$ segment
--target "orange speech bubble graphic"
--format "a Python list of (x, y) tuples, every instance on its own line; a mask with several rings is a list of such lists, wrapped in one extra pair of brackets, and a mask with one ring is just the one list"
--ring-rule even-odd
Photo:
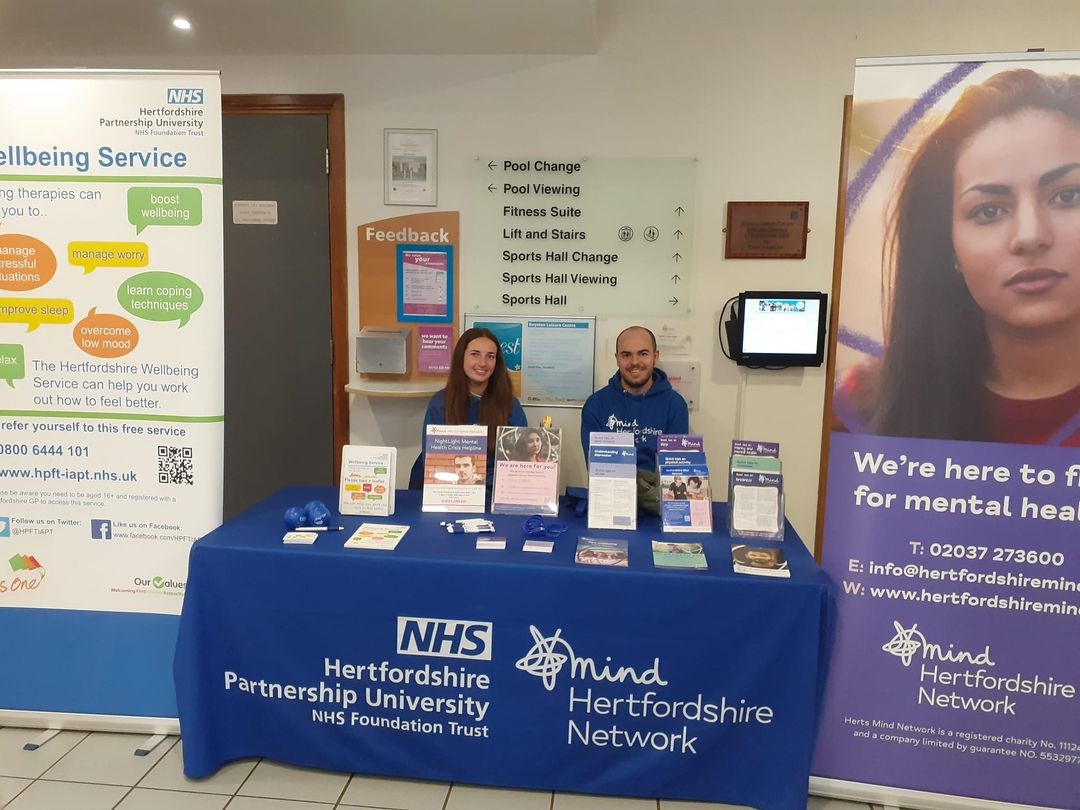
[(55, 254), (45, 243), (31, 236), (20, 234), (2, 234), (0, 238), (0, 289), (11, 291), (27, 291), (39, 288), (51, 280), (57, 270), (57, 260)]
[(96, 308), (92, 308), (86, 317), (79, 321), (74, 328), (73, 337), (75, 344), (85, 353), (101, 358), (117, 358), (128, 354), (138, 345), (139, 337), (138, 330), (132, 322), (121, 316), (107, 313), (97, 314)]

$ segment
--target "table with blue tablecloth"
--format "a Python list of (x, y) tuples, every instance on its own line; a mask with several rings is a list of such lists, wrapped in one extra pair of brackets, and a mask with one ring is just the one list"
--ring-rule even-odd
[[(828, 581), (789, 525), (783, 546), (792, 574), (790, 580), (733, 574), (723, 504), (714, 505), (715, 534), (661, 534), (654, 517), (642, 516), (636, 532), (593, 531), (564, 505), (557, 520), (568, 527), (549, 555), (522, 551), (522, 517), (493, 514), (497, 533), (509, 538), (506, 550), (477, 550), (475, 534), (448, 534), (439, 522), (463, 516), (422, 513), (417, 492), (397, 492), (396, 514), (389, 518), (341, 517), (346, 531), (322, 533), (312, 546), (283, 544), (283, 511), (316, 498), (336, 503), (335, 490), (296, 488), (281, 491), (198, 541), (192, 549), (175, 663), (175, 677), (187, 776), (205, 777), (233, 759), (259, 756), (303, 766), (361, 773), (545, 790), (729, 802), (769, 810), (805, 807), (817, 714), (827, 663), (831, 605)], [(660, 569), (653, 566), (650, 540), (703, 543), (709, 570)], [(574, 564), (580, 536), (628, 540), (628, 568)], [(360, 522), (405, 524), (411, 527), (394, 551), (342, 548)]]

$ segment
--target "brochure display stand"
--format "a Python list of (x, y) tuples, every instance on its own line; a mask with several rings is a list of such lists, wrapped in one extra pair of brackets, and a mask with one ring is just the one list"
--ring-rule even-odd
[(734, 440), (729, 466), (728, 521), (728, 532), (735, 538), (778, 540), (783, 539), (784, 511), (783, 477), (778, 443)]
[(637, 525), (636, 456), (633, 433), (591, 432), (588, 457), (589, 475), (588, 526), (592, 529), (616, 529), (635, 530)]

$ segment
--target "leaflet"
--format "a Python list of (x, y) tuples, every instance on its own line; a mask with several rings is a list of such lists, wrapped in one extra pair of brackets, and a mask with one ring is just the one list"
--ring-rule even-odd
[(428, 425), (425, 438), (425, 456), (422, 511), (435, 512), (483, 512), (485, 507), (487, 443), (487, 427), (482, 425)]
[(733, 439), (731, 456), (763, 456), (779, 458), (780, 454), (780, 448), (779, 443), (737, 439)]
[(783, 476), (775, 473), (756, 473), (733, 471), (731, 475), (731, 494), (729, 504), (729, 530), (733, 537), (754, 537), (779, 540), (783, 538)]
[[(588, 526), (591, 529), (615, 529), (636, 530), (637, 505), (636, 492), (637, 469), (636, 464), (637, 454), (631, 434), (590, 433), (589, 474)], [(621, 436), (620, 445), (594, 441), (593, 437), (606, 437)]]
[(702, 543), (677, 543), (657, 541), (652, 541), (652, 546), (654, 565), (659, 568), (675, 568), (699, 570), (704, 570), (708, 568), (707, 560), (704, 554), (704, 549)]
[(575, 555), (575, 563), (590, 565), (620, 567), (628, 567), (628, 541), (616, 539), (601, 539), (586, 537), (581, 537), (579, 541)]
[(678, 453), (687, 452), (704, 452), (704, 446), (703, 437), (699, 435), (677, 434), (660, 434), (657, 439), (657, 453), (674, 452)]
[(782, 473), (782, 461), (778, 458), (767, 456), (756, 456), (733, 455), (730, 460), (730, 466), (731, 470), (735, 470), (757, 472), (756, 471)]
[(733, 545), (731, 550), (734, 572), (761, 576), (780, 577), (790, 578), (790, 572), (783, 550), (777, 547), (764, 548), (742, 545)]
[(397, 448), (391, 447), (344, 445), (342, 453), (339, 493), (339, 514), (350, 515), (390, 516), (395, 512), (395, 485)]
[(558, 515), (558, 502), (559, 462), (561, 454), (561, 433), (559, 429), (507, 427), (499, 427), (495, 458), (495, 478), (491, 508), (492, 513)]
[(661, 495), (661, 524), (663, 532), (712, 532), (712, 507), (708, 468), (705, 464), (687, 465), (677, 465), (661, 464), (659, 468)]
[(344, 544), (344, 548), (355, 548), (381, 550), (393, 550), (398, 544), (410, 527), (406, 525), (399, 525), (362, 523)]

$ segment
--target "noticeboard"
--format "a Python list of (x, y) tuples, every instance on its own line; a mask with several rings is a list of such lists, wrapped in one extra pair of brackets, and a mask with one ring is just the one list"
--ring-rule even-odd
[(581, 407), (593, 391), (595, 324), (594, 317), (521, 316), (466, 314), (464, 326), (466, 330), (475, 326), (488, 328), (497, 336), (518, 397), (524, 406)]

